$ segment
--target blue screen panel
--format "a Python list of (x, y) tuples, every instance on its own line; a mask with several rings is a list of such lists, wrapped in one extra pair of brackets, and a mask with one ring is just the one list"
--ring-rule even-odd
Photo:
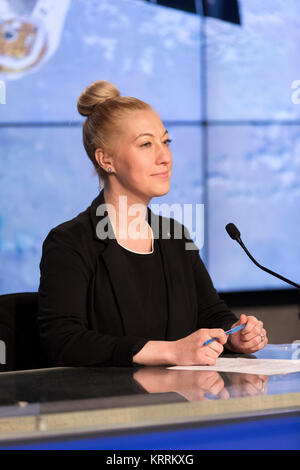
[[(10, 28), (6, 25), (8, 37), (5, 41), (5, 58), (0, 54), (0, 79), (7, 83), (7, 105), (0, 108), (0, 122), (12, 122), (27, 121), (34, 122), (65, 121), (82, 119), (77, 112), (76, 105), (79, 94), (92, 82), (98, 80), (110, 80), (120, 89), (122, 95), (135, 96), (149, 102), (165, 119), (180, 120), (199, 120), (201, 116), (200, 49), (200, 28), (202, 20), (201, 16), (174, 9), (163, 7), (139, 0), (101, 0), (96, 2), (88, 0), (71, 0), (49, 1), (46, 6), (44, 0), (35, 0), (28, 4), (27, 0), (20, 0), (13, 5), (18, 4), (22, 9), (11, 6), (12, 14), (16, 21), (22, 17), (21, 12), (27, 10), (27, 20), (19, 24), (29, 31), (26, 38), (22, 38), (18, 28)], [(7, 67), (20, 53), (23, 57), (12, 73)], [(41, 37), (33, 33), (32, 29), (36, 24)], [(31, 41), (32, 47), (26, 48), (23, 41)], [(40, 13), (39, 5), (46, 13)]]
[(1, 153), (0, 184), (0, 260), (0, 293), (6, 293), (37, 290), (39, 280), (39, 265), (41, 254), (42, 242), (51, 228), (64, 221), (73, 217), (86, 208), (98, 192), (98, 182), (88, 158), (85, 154), (81, 141), (81, 127), (75, 128), (0, 128), (0, 140), (5, 149), (5, 155)]
[(278, 119), (282, 120), (299, 119), (300, 115), (300, 105), (293, 102), (293, 93), (297, 94), (298, 100), (300, 95), (292, 86), (293, 82), (299, 78), (300, 58), (299, 50), (300, 30), (299, 0), (239, 0), (239, 5), (242, 25), (237, 25), (211, 18), (206, 19), (205, 26), (207, 45), (206, 51), (207, 65), (206, 73), (207, 87), (207, 103), (208, 119), (221, 120)]
[(260, 264), (299, 283), (300, 247), (299, 243), (300, 233), (299, 213), (300, 201), (300, 185), (299, 181), (300, 167), (299, 151), (300, 145), (300, 125), (228, 126), (211, 126), (208, 130), (208, 177), (207, 181), (208, 195), (208, 256), (209, 270), (217, 288), (223, 291), (287, 287), (285, 283), (262, 271), (253, 264), (236, 242), (230, 239), (225, 230), (225, 225), (230, 222), (234, 222), (240, 230), (244, 243)]

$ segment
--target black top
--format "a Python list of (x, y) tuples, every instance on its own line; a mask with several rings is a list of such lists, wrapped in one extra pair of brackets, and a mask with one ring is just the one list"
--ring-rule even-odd
[(147, 337), (152, 340), (166, 340), (166, 333), (168, 318), (167, 300), (165, 279), (159, 247), (157, 240), (154, 240), (153, 252), (144, 254), (131, 251), (117, 243), (119, 254), (120, 264), (127, 274), (133, 286), (135, 286), (137, 299), (143, 307), (141, 314), (145, 321), (145, 330), (148, 332)]
[[(155, 244), (154, 256), (135, 254), (123, 250), (111, 236), (101, 236), (103, 226), (107, 223), (107, 212), (102, 210), (105, 202), (103, 189), (89, 207), (73, 219), (61, 224), (50, 231), (44, 242), (40, 267), (41, 273), (39, 291), (38, 323), (42, 347), (52, 366), (79, 366), (102, 365), (124, 366), (133, 365), (132, 357), (153, 337), (164, 337), (166, 341), (174, 341), (187, 336), (200, 328), (219, 328), (228, 329), (238, 320), (217, 293), (196, 248), (184, 226), (173, 219), (156, 215), (147, 208), (147, 220), (154, 234)], [(153, 280), (151, 293), (146, 292)], [(165, 328), (166, 304), (167, 308), (167, 324)], [(150, 278), (151, 271), (156, 274)], [(165, 289), (162, 288), (164, 276)], [(148, 302), (143, 298), (148, 295)]]

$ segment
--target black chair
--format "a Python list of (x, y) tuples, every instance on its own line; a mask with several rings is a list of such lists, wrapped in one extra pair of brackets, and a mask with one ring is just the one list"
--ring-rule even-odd
[(47, 362), (40, 346), (39, 334), (37, 321), (38, 303), (38, 296), (37, 292), (30, 292), (26, 293), (20, 293), (1, 295), (0, 298), (0, 372), (34, 369), (47, 367)]

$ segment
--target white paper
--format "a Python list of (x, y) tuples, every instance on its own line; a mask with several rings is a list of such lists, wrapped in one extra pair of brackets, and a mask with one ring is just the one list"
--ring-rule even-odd
[(223, 372), (234, 372), (250, 374), (268, 375), (287, 374), (300, 371), (300, 360), (263, 359), (253, 359), (236, 357), (238, 358), (217, 358), (215, 366), (178, 366), (168, 367), (168, 369), (203, 371), (211, 370)]

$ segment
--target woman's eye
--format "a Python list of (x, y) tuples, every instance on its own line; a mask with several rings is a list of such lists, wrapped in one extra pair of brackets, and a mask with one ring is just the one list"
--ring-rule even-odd
[[(142, 144), (141, 143), (141, 147), (149, 148), (152, 144), (152, 142), (146, 142)], [(169, 146), (169, 144), (173, 141), (170, 139), (165, 139), (167, 140), (163, 141), (164, 144), (168, 146)]]

